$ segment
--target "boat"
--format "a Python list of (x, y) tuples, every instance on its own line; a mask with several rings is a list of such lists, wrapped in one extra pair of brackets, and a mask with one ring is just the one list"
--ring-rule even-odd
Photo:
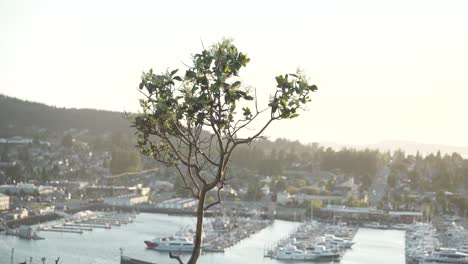
[(445, 264), (454, 263), (459, 263), (468, 264), (468, 254), (457, 251), (457, 249), (451, 248), (441, 248), (424, 257), (420, 263), (423, 264), (434, 264), (447, 263)]
[(352, 247), (355, 243), (353, 241), (345, 239), (329, 234), (326, 234), (319, 238), (322, 240), (322, 241), (328, 244), (337, 246), (339, 248), (344, 249), (348, 249)]
[(161, 251), (185, 252), (189, 252), (193, 251), (194, 245), (192, 238), (177, 236), (171, 236), (169, 237), (157, 238), (150, 241), (144, 241), (144, 242), (149, 250), (150, 249)]
[(327, 249), (326, 246), (322, 245), (314, 245), (306, 248), (306, 252), (309, 253), (311, 253), (319, 255), (319, 259), (324, 260), (336, 260), (341, 258), (341, 256), (340, 251)]
[(288, 246), (288, 247), (280, 249), (276, 256), (277, 259), (282, 260), (314, 260), (320, 258), (319, 254), (311, 252), (309, 252), (301, 250), (294, 246)]

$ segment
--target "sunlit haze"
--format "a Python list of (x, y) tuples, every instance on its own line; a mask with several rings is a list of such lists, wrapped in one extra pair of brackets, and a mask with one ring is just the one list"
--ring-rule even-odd
[(142, 71), (152, 68), (160, 72), (169, 68), (183, 68), (190, 60), (190, 55), (225, 37), (234, 39), (236, 45), (251, 57), (251, 62), (241, 75), (246, 84), (256, 87), (261, 100), (266, 101), (275, 84), (274, 75), (292, 72), (299, 66), (319, 88), (308, 111), (296, 120), (277, 123), (266, 133), (273, 138), (282, 137), (308, 142), (324, 141), (352, 144), (365, 144), (391, 139), (460, 146), (468, 146), (467, 104), (468, 72), (468, 1), (347, 1), (162, 1), (0, 1), (0, 94), (62, 107), (93, 108), (120, 111), (138, 111), (138, 85)]

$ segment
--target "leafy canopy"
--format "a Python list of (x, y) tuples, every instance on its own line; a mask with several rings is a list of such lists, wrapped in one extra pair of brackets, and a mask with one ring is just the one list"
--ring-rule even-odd
[[(234, 139), (237, 132), (263, 111), (253, 110), (245, 106), (241, 110), (241, 118), (236, 119), (236, 111), (241, 101), (251, 101), (255, 99), (250, 90), (244, 87), (238, 77), (240, 70), (248, 64), (250, 60), (247, 55), (239, 51), (230, 40), (224, 40), (211, 48), (193, 56), (192, 65), (181, 76), (178, 69), (159, 74), (155, 74), (152, 69), (143, 74), (139, 88), (145, 92), (146, 98), (140, 101), (143, 113), (135, 118), (134, 125), (140, 133), (139, 145), (144, 154), (166, 161), (170, 164), (176, 162), (177, 158), (166, 143), (162, 142), (155, 144), (150, 140), (150, 136), (154, 135), (161, 138), (172, 137), (179, 137), (183, 134), (185, 129), (200, 129), (204, 127), (210, 127), (223, 138)], [(271, 112), (270, 121), (297, 117), (299, 109), (310, 100), (310, 93), (317, 90), (316, 85), (309, 85), (304, 75), (299, 72), (295, 74), (280, 75), (276, 77), (277, 85), (268, 105)]]

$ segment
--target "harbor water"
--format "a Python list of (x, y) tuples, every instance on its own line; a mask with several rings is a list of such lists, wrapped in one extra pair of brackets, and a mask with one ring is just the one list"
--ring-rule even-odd
[[(46, 240), (23, 240), (16, 237), (0, 235), (0, 263), (10, 263), (11, 248), (14, 248), (14, 264), (33, 258), (33, 263), (40, 263), (41, 257), (47, 257), (47, 263), (53, 263), (53, 259), (60, 257), (60, 263), (73, 264), (118, 264), (120, 259), (120, 248), (123, 248), (124, 255), (160, 264), (170, 264), (177, 263), (168, 258), (168, 253), (145, 249), (144, 240), (150, 240), (156, 237), (168, 236), (173, 234), (182, 228), (195, 225), (195, 219), (191, 217), (140, 213), (136, 218), (134, 223), (108, 229), (98, 229), (80, 234), (44, 232), (39, 233)], [(404, 264), (404, 231), (391, 230), (359, 229), (354, 239), (356, 243), (352, 250), (348, 250), (343, 257), (341, 263), (346, 264), (387, 264)], [(201, 256), (199, 263), (206, 264), (263, 263), (277, 264), (283, 262), (263, 257), (265, 247), (270, 245), (291, 233), (298, 227), (299, 223), (280, 221), (275, 221), (273, 224), (230, 248), (226, 249), (226, 253), (208, 253)], [(189, 256), (182, 256), (185, 261)], [(298, 264), (302, 262), (293, 262)]]

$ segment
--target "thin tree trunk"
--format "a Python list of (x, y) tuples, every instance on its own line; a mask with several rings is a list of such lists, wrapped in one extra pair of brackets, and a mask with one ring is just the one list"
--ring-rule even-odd
[(204, 211), (204, 207), (206, 195), (206, 191), (202, 190), (200, 194), (199, 201), (197, 209), (197, 218), (196, 233), (194, 241), (194, 248), (192, 252), (192, 255), (187, 264), (196, 264), (199, 257), (201, 253), (202, 247), (202, 242), (203, 229)]

